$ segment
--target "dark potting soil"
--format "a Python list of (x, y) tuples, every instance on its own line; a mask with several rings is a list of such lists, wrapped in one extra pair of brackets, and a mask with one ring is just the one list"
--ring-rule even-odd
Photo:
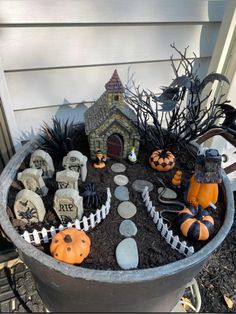
[[(151, 168), (148, 162), (150, 151), (146, 148), (141, 148), (137, 163), (133, 166), (124, 160), (121, 161), (126, 167), (126, 171), (122, 174), (126, 175), (129, 179), (128, 187), (130, 195), (130, 199), (138, 209), (136, 215), (130, 219), (136, 224), (138, 231), (135, 237), (137, 243), (139, 255), (139, 262), (138, 269), (161, 266), (184, 258), (184, 256), (169, 246), (161, 236), (152, 220), (146, 210), (141, 198), (141, 194), (132, 189), (132, 183), (137, 179), (148, 180), (154, 184), (154, 189), (150, 194), (151, 199), (157, 210), (168, 209), (181, 209), (181, 207), (171, 204), (163, 204), (158, 201), (157, 196), (157, 190), (161, 185), (157, 178), (162, 178), (166, 185), (176, 191), (178, 195), (178, 201), (184, 201), (184, 197), (189, 179), (193, 172), (194, 160), (193, 156), (187, 152), (183, 152), (173, 151), (176, 157), (176, 167), (171, 171), (164, 173), (157, 172)], [(94, 183), (101, 197), (102, 203), (105, 203), (106, 197), (106, 189), (110, 187), (112, 195), (111, 209), (105, 220), (87, 233), (91, 239), (91, 250), (89, 255), (80, 266), (93, 269), (116, 270), (120, 269), (116, 261), (115, 254), (116, 247), (123, 238), (119, 232), (119, 226), (123, 219), (117, 214), (117, 208), (120, 202), (114, 196), (114, 190), (117, 185), (113, 181), (114, 176), (118, 174), (111, 171), (111, 165), (117, 161), (108, 160), (105, 169), (93, 169), (92, 162), (88, 161), (88, 172), (86, 183)], [(42, 227), (48, 228), (52, 225), (59, 226), (60, 222), (53, 210), (53, 198), (57, 187), (54, 174), (54, 177), (45, 181), (49, 191), (47, 196), (43, 197), (43, 201), (47, 212), (43, 223), (26, 224), (19, 220), (15, 219), (13, 212), (13, 208), (16, 195), (23, 187), (19, 181), (15, 180), (10, 188), (8, 198), (8, 212), (13, 225), (20, 234), (26, 230), (30, 232), (34, 229), (41, 230)], [(215, 222), (215, 231), (209, 240), (215, 236), (223, 222), (225, 209), (223, 199), (221, 188), (216, 211), (208, 210), (213, 215)], [(175, 221), (176, 214), (168, 215), (174, 235), (178, 235), (181, 241), (186, 241), (189, 246), (193, 246), (196, 252), (209, 241), (190, 241), (182, 236)], [(181, 189), (177, 189), (170, 184), (171, 180), (177, 168), (183, 170), (183, 183)], [(37, 247), (49, 255), (49, 244), (43, 244)], [(29, 155), (22, 164), (19, 171), (29, 167)], [(57, 171), (62, 170), (61, 164), (61, 160), (54, 160), (54, 164)], [(91, 212), (95, 213), (96, 209), (85, 209), (84, 215), (89, 216)], [(83, 191), (84, 183), (79, 182), (79, 191)]]
[[(235, 292), (236, 288), (236, 278), (235, 274), (236, 264), (236, 222), (235, 222), (230, 232), (219, 248), (213, 253), (207, 263), (199, 274), (195, 277), (199, 285), (202, 303), (200, 311), (202, 313), (236, 313), (236, 296)], [(17, 312), (45, 312), (42, 302), (34, 286), (34, 281), (32, 277), (28, 277), (29, 275), (23, 264), (14, 265), (14, 270), (5, 267), (4, 269), (0, 271), (0, 288), (4, 288), (4, 291), (1, 295), (0, 312), (8, 312), (12, 313), (11, 303), (7, 300), (14, 298), (14, 304)], [(6, 289), (8, 284), (5, 279), (7, 277), (11, 278), (7, 282), (13, 282), (15, 288), (18, 293), (17, 296), (13, 290), (11, 295), (10, 288)], [(232, 308), (228, 308), (224, 299), (224, 295), (230, 298), (234, 304)], [(191, 300), (192, 298), (188, 290), (186, 290), (184, 296)], [(236, 204), (236, 191), (235, 193), (235, 206)], [(27, 280), (31, 279), (30, 282)], [(25, 275), (26, 272), (28, 276)]]
[[(235, 251), (236, 243), (236, 226), (235, 224), (231, 232), (233, 235), (229, 235), (223, 243), (221, 247), (212, 255), (207, 263), (203, 268), (201, 272), (197, 276), (197, 281), (199, 286), (202, 302), (202, 312), (213, 313), (222, 313), (229, 312), (236, 313), (236, 278), (235, 274), (236, 264), (236, 249)], [(232, 308), (228, 307), (224, 297), (229, 298), (233, 303)]]
[[(236, 277), (235, 273), (236, 267), (236, 218), (231, 230), (221, 245), (211, 256), (206, 264), (196, 278), (199, 286), (202, 302), (201, 312), (214, 313), (212, 312), (223, 313), (227, 312), (236, 313)], [(233, 305), (230, 309), (225, 301), (224, 296), (229, 298), (233, 303)], [(236, 192), (234, 192), (235, 207), (236, 209)]]

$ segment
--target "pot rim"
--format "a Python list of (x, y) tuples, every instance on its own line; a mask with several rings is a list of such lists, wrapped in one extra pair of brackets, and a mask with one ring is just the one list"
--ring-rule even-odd
[(12, 181), (21, 163), (29, 152), (30, 153), (38, 146), (37, 141), (31, 141), (24, 145), (20, 151), (15, 154), (7, 164), (0, 177), (0, 198), (1, 202), (0, 207), (0, 223), (4, 231), (16, 247), (20, 251), (34, 260), (67, 276), (106, 283), (124, 283), (139, 282), (151, 280), (172, 275), (202, 262), (203, 263), (223, 241), (229, 232), (233, 223), (234, 215), (234, 200), (230, 182), (227, 176), (222, 169), (223, 189), (225, 200), (227, 200), (225, 218), (223, 224), (218, 232), (212, 240), (197, 252), (190, 256), (168, 264), (156, 267), (144, 269), (126, 270), (102, 270), (90, 269), (72, 265), (61, 262), (46, 254), (24, 240), (16, 231), (13, 227), (6, 212), (6, 206), (8, 191)]

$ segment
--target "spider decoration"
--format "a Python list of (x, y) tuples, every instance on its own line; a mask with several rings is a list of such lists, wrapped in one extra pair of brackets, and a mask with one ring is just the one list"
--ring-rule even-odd
[(34, 208), (29, 208), (31, 207), (27, 206), (28, 200), (25, 204), (24, 202), (25, 205), (26, 203), (27, 209), (24, 213), (24, 211), (20, 211), (19, 214), (19, 216), (23, 219), (27, 220), (28, 223), (32, 218), (34, 218), (38, 219), (37, 210)]
[(84, 190), (81, 195), (83, 197), (83, 201), (85, 208), (90, 208), (94, 209), (98, 208), (101, 202), (101, 200), (100, 196), (96, 190), (94, 183), (89, 183), (84, 186)]
[(72, 220), (69, 216), (63, 215), (61, 215), (62, 223), (65, 224), (66, 224), (72, 221)]

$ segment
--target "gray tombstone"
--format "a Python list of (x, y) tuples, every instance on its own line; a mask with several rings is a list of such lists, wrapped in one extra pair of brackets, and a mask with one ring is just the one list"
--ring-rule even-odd
[(19, 219), (27, 223), (43, 221), (46, 212), (45, 209), (43, 202), (40, 196), (34, 192), (26, 189), (19, 191), (18, 193), (15, 200), (14, 207), (14, 211), (17, 219)]
[(42, 169), (38, 169), (28, 168), (29, 169), (25, 169), (24, 171), (17, 174), (17, 180), (21, 181), (24, 186), (24, 188), (30, 190), (39, 194), (43, 196), (47, 195), (48, 189), (45, 185), (45, 183), (42, 177), (42, 173), (43, 173)]
[(59, 218), (64, 225), (68, 222), (74, 222), (76, 218), (77, 219), (81, 218), (83, 214), (83, 199), (76, 190), (72, 189), (59, 189), (61, 190), (57, 190), (54, 196), (54, 203), (53, 207)]
[(38, 169), (42, 169), (43, 171), (43, 177), (46, 178), (51, 178), (53, 175), (55, 170), (51, 156), (46, 152), (42, 150), (38, 149), (32, 153), (30, 160), (30, 167), (33, 168)]
[(64, 171), (57, 172), (56, 175), (56, 180), (58, 184), (58, 189), (64, 189), (66, 188), (78, 190), (78, 185), (79, 173), (71, 170), (62, 170)]
[(88, 158), (80, 152), (75, 150), (71, 151), (63, 158), (63, 166), (65, 169), (74, 171), (78, 172), (83, 183), (86, 179), (87, 173), (87, 162)]

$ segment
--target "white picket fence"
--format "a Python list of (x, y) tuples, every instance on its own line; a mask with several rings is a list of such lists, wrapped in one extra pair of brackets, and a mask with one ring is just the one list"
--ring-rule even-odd
[(150, 198), (149, 192), (147, 187), (146, 186), (142, 194), (142, 198), (147, 210), (152, 218), (157, 227), (157, 228), (161, 235), (171, 247), (171, 248), (176, 250), (182, 254), (186, 255), (184, 256), (189, 256), (193, 254), (195, 249), (191, 246), (190, 248), (187, 244), (186, 241), (180, 241), (179, 236), (174, 236), (172, 230), (169, 230), (168, 226), (164, 222), (158, 211), (156, 211), (155, 206), (154, 207)]
[(92, 229), (105, 219), (108, 214), (110, 210), (111, 198), (111, 193), (109, 188), (107, 188), (107, 199), (105, 205), (102, 205), (101, 209), (97, 209), (95, 214), (90, 213), (89, 217), (85, 217), (85, 216), (80, 220), (76, 219), (74, 223), (68, 223), (67, 225), (63, 225), (61, 224), (57, 229), (53, 226), (50, 227), (50, 229), (43, 228), (39, 231), (35, 229), (31, 233), (27, 231), (24, 232), (21, 236), (29, 243), (38, 245), (43, 242), (48, 243), (56, 233), (67, 228), (75, 227), (76, 228), (80, 230), (89, 231), (87, 230)]

